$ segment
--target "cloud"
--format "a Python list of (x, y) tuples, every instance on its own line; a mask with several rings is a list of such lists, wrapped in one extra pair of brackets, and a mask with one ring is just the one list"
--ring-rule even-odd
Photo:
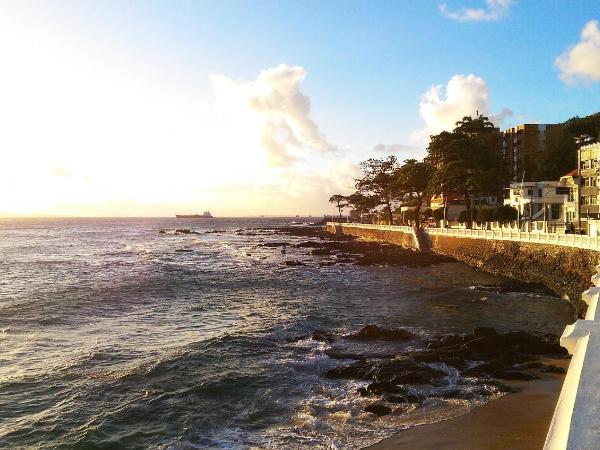
[(311, 151), (324, 152), (334, 149), (327, 141), (310, 115), (311, 106), (310, 99), (300, 91), (300, 87), (307, 74), (303, 67), (282, 65), (261, 71), (256, 80), (249, 82), (236, 81), (221, 75), (211, 75), (211, 81), (216, 93), (216, 102), (217, 110), (221, 115), (243, 120), (252, 125), (257, 132), (255, 136), (266, 153), (270, 163), (275, 166), (288, 166)]
[(505, 17), (508, 13), (510, 6), (513, 4), (513, 0), (486, 0), (485, 2), (487, 6), (486, 8), (461, 8), (454, 11), (450, 11), (445, 3), (439, 5), (440, 12), (445, 16), (450, 19), (463, 22), (488, 21), (495, 21)]
[(57, 177), (71, 177), (73, 176), (73, 172), (69, 168), (62, 166), (57, 166), (52, 169), (51, 174), (52, 176)]
[(401, 144), (378, 144), (373, 147), (374, 152), (389, 154), (406, 153), (412, 156), (418, 153), (422, 153), (422, 148), (417, 146)]
[(583, 28), (581, 32), (581, 38), (579, 42), (556, 58), (555, 63), (560, 72), (560, 77), (566, 84), (573, 84), (578, 81), (587, 82), (596, 82), (600, 81), (600, 32), (597, 20), (591, 20)]
[(497, 126), (501, 125), (505, 118), (512, 115), (512, 111), (504, 107), (501, 112), (494, 115), (490, 110), (489, 90), (485, 80), (472, 74), (466, 75), (460, 74), (454, 76), (449, 80), (444, 89), (443, 85), (434, 85), (422, 96), (419, 106), (420, 114), (425, 123), (424, 128), (414, 131), (411, 137), (413, 141), (424, 144), (428, 142), (429, 136), (444, 131), (450, 131), (455, 128), (456, 122), (466, 116), (474, 116), (478, 113), (488, 116)]

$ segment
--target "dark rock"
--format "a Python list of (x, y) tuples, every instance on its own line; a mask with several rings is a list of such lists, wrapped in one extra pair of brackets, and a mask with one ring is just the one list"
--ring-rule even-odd
[(566, 371), (564, 368), (553, 365), (543, 365), (541, 369), (541, 372), (546, 373), (565, 373)]
[(193, 252), (193, 250), (191, 249), (177, 249), (174, 251), (179, 252)]
[(259, 246), (272, 248), (279, 247), (285, 247), (289, 245), (289, 243), (285, 242), (267, 242), (269, 243), (263, 243)]
[(358, 361), (358, 362), (345, 366), (341, 366), (330, 369), (325, 373), (325, 377), (334, 379), (338, 378), (353, 379), (367, 380), (371, 378), (373, 370), (373, 365), (366, 361)]
[(328, 331), (316, 330), (310, 336), (312, 340), (318, 341), (329, 342), (333, 342), (336, 338), (334, 334)]
[(496, 337), (497, 333), (495, 329), (488, 327), (478, 327), (474, 329), (473, 334), (476, 338), (483, 337)]
[(378, 416), (381, 416), (388, 415), (392, 412), (391, 408), (381, 403), (374, 403), (364, 408), (364, 411), (367, 412), (372, 413)]
[(376, 325), (367, 325), (356, 333), (347, 336), (349, 339), (365, 341), (372, 340), (404, 341), (415, 339), (416, 335), (404, 329), (389, 329), (381, 328)]
[(331, 250), (327, 249), (318, 248), (311, 251), (310, 254), (316, 256), (328, 256), (332, 254)]
[(322, 248), (324, 245), (324, 243), (313, 241), (305, 241), (307, 242), (303, 242), (295, 244), (294, 247), (301, 248)]
[(288, 260), (283, 263), (287, 266), (305, 266), (305, 264), (299, 261), (295, 260)]
[(193, 231), (189, 229), (176, 229), (175, 232), (175, 234), (200, 234), (199, 232)]

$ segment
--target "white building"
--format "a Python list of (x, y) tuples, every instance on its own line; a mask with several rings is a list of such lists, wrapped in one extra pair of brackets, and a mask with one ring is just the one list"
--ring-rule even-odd
[(514, 182), (510, 184), (509, 191), (509, 196), (504, 201), (504, 205), (509, 205), (517, 209), (521, 220), (530, 221), (559, 222), (564, 222), (564, 217), (563, 206), (568, 196), (563, 194), (557, 194), (556, 188), (561, 186), (560, 181), (542, 181), (540, 182)]

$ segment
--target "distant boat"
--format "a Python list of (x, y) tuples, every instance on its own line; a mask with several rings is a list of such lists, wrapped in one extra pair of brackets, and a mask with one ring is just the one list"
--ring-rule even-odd
[(202, 215), (198, 214), (178, 214), (177, 213), (176, 218), (213, 218), (213, 217), (209, 211), (205, 211)]

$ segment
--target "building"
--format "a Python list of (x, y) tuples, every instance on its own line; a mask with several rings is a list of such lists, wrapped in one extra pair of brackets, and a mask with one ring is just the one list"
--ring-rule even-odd
[(599, 172), (599, 165), (598, 161), (600, 156), (600, 142), (582, 146), (579, 151), (579, 165), (581, 176), (581, 191), (580, 208), (581, 220), (600, 219), (600, 211)]
[(522, 124), (504, 131), (502, 141), (502, 153), (509, 170), (511, 181), (531, 181), (537, 164), (543, 161), (543, 155), (546, 149), (546, 144), (549, 138), (562, 130), (562, 124)]
[(563, 220), (566, 226), (566, 229), (570, 231), (579, 227), (578, 219), (579, 211), (579, 201), (578, 203), (579, 195), (579, 178), (578, 169), (575, 169), (570, 172), (562, 176), (559, 181), (559, 190), (566, 194), (564, 195), (563, 214)]
[(510, 184), (508, 196), (504, 201), (504, 205), (509, 205), (517, 209), (521, 221), (536, 222), (540, 221), (543, 222), (562, 223), (564, 215), (564, 204), (566, 195), (558, 193), (557, 188), (561, 186), (559, 181), (543, 181), (539, 182), (514, 182)]

